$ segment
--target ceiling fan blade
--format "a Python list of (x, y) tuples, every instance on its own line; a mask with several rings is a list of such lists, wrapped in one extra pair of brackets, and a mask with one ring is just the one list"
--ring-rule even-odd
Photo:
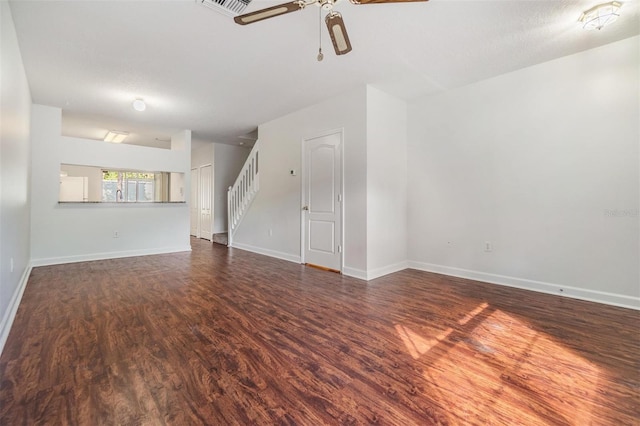
[(351, 51), (352, 47), (345, 27), (344, 22), (340, 13), (331, 11), (325, 18), (325, 19), (336, 55), (343, 55)]
[(234, 20), (237, 24), (246, 25), (266, 19), (301, 10), (304, 7), (302, 2), (296, 1), (282, 4), (259, 10), (234, 17)]
[(429, 0), (349, 0), (354, 4), (374, 4), (391, 3), (412, 2), (425, 2)]

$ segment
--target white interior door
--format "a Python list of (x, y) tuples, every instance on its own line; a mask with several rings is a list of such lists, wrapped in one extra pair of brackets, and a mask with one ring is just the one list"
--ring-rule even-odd
[(198, 237), (199, 235), (199, 190), (198, 192), (199, 184), (199, 177), (198, 168), (193, 168), (195, 169), (191, 169), (191, 182), (190, 205), (190, 235)]
[(304, 262), (338, 271), (342, 270), (342, 206), (342, 132), (337, 132), (319, 137), (305, 140), (303, 150), (303, 192), (302, 196), (303, 204), (303, 224), (302, 241)]
[(199, 226), (200, 228), (199, 237), (204, 239), (211, 240), (212, 238), (212, 166), (208, 165), (199, 168), (200, 180), (199, 190), (200, 196), (200, 215)]

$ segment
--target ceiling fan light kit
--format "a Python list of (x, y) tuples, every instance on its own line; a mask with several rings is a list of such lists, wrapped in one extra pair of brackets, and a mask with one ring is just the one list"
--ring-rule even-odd
[(317, 4), (319, 6), (324, 10), (332, 10), (333, 6), (338, 0), (321, 0), (315, 4)]
[[(333, 10), (334, 6), (341, 0), (296, 0), (289, 2), (237, 16), (233, 19), (237, 24), (246, 25), (266, 19), (286, 14), (303, 9), (307, 6), (314, 4), (324, 10), (328, 11), (325, 20), (332, 42), (336, 55), (343, 55), (350, 52), (352, 48), (344, 22), (341, 14)], [(428, 0), (349, 0), (354, 5), (392, 3), (409, 2), (424, 2)], [(317, 58), (319, 62), (322, 60), (323, 56), (320, 48)]]

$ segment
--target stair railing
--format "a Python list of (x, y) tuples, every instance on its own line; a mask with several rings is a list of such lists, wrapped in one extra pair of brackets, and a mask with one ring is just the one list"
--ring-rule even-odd
[(228, 188), (227, 198), (228, 210), (228, 247), (232, 247), (233, 237), (247, 210), (259, 189), (259, 141), (256, 141), (239, 174), (234, 184)]

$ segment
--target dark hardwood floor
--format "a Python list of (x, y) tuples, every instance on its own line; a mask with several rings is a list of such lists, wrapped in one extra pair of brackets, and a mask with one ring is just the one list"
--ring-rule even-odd
[(303, 425), (344, 424), (416, 425), (631, 425), (640, 423), (640, 312), (410, 270), (367, 282), (193, 239), (193, 252), (34, 268), (0, 362), (0, 425), (170, 425), (292, 424)]

